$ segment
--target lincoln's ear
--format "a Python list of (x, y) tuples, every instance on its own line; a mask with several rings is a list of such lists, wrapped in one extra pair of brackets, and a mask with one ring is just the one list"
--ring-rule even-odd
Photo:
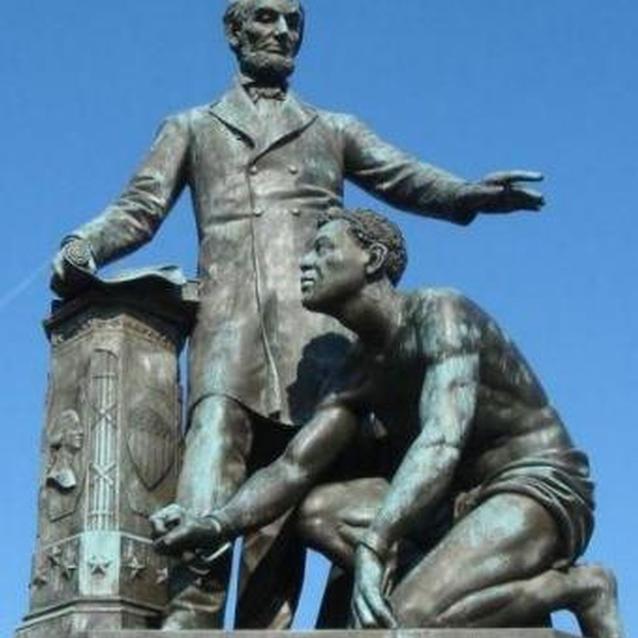
[(236, 51), (239, 46), (239, 36), (240, 26), (236, 21), (231, 21), (225, 24), (225, 31), (226, 37), (232, 50)]
[(388, 252), (387, 246), (377, 243), (373, 243), (368, 249), (369, 260), (366, 269), (366, 274), (371, 277), (380, 274), (384, 268)]

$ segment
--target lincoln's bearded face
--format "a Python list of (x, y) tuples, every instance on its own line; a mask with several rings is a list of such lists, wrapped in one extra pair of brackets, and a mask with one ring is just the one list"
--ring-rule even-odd
[(242, 72), (258, 81), (266, 83), (282, 83), (295, 69), (295, 57), (300, 47), (303, 33), (303, 12), (298, 0), (239, 0), (232, 4), (225, 16), (226, 31), (231, 47), (237, 56)]

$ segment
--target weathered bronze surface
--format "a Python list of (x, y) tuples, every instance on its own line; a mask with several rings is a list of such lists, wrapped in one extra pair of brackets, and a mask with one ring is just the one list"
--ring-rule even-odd
[[(228, 500), (254, 466), (274, 458), (292, 437), (280, 429), (305, 423), (321, 400), (321, 388), (342, 360), (349, 343), (347, 331), (327, 315), (311, 314), (302, 308), (296, 274), (298, 263), (321, 212), (342, 202), (344, 180), (350, 180), (376, 196), (401, 209), (466, 225), (480, 212), (508, 212), (519, 209), (539, 210), (544, 198), (519, 183), (541, 179), (539, 174), (524, 172), (497, 173), (473, 184), (413, 158), (381, 140), (353, 116), (322, 111), (302, 101), (289, 90), (288, 83), (303, 36), (304, 12), (297, 0), (232, 0), (224, 18), (228, 41), (238, 60), (239, 72), (230, 90), (213, 103), (167, 118), (149, 153), (123, 193), (101, 216), (70, 234), (55, 261), (53, 287), (63, 296), (72, 296), (83, 284), (82, 269), (91, 271), (149, 242), (185, 187), (190, 189), (198, 229), (201, 302), (189, 349), (188, 434), (183, 470), (178, 487), (178, 502), (202, 514)], [(250, 537), (246, 544), (238, 620), (239, 626), (287, 627), (298, 597), (303, 551), (282, 519), (280, 535), (273, 526), (268, 533)], [(203, 588), (185, 572), (174, 580), (176, 594), (166, 627), (193, 628), (220, 625), (229, 561), (219, 561), (216, 574)], [(277, 552), (286, 557), (287, 571), (272, 583), (272, 569), (278, 564)], [(263, 591), (280, 591), (263, 601)]]
[[(252, 477), (227, 504), (203, 519), (174, 504), (153, 516), (158, 550), (168, 554), (196, 548), (213, 548), (297, 505), (297, 525), (308, 543), (355, 577), (351, 619), (357, 627), (541, 627), (553, 612), (566, 608), (575, 613), (584, 635), (594, 638), (621, 638), (614, 576), (603, 567), (577, 565), (593, 531), (594, 500), (587, 457), (578, 450), (525, 358), (494, 320), (458, 291), (425, 288), (408, 294), (395, 290), (407, 260), (405, 243), (397, 226), (371, 211), (332, 211), (320, 224), (311, 249), (301, 262), (301, 295), (306, 308), (332, 315), (359, 337), (343, 372), (312, 420), (297, 434), (281, 458)], [(380, 418), (388, 432), (389, 473), (335, 482), (329, 474), (342, 453), (352, 446), (367, 417)]]
[[(54, 289), (68, 297), (82, 285), (81, 269), (90, 271), (132, 251), (151, 239), (183, 190), (190, 188), (198, 229), (201, 302), (189, 349), (188, 436), (183, 472), (178, 487), (178, 502), (202, 514), (231, 497), (255, 464), (279, 454), (291, 436), (278, 432), (280, 427), (299, 426), (309, 418), (318, 403), (325, 380), (336, 369), (348, 344), (347, 332), (329, 316), (309, 313), (302, 307), (296, 273), (300, 257), (315, 228), (318, 214), (341, 202), (346, 178), (398, 208), (467, 225), (480, 212), (508, 212), (519, 209), (538, 210), (543, 204), (542, 196), (521, 186), (520, 182), (539, 180), (541, 175), (524, 172), (498, 173), (473, 184), (421, 162), (381, 140), (353, 116), (322, 111), (302, 101), (287, 88), (303, 36), (304, 12), (297, 0), (233, 0), (223, 18), (229, 43), (237, 57), (239, 72), (231, 89), (218, 100), (167, 119), (148, 155), (121, 196), (101, 216), (70, 234), (55, 261)], [(287, 559), (289, 582), (271, 583), (273, 539), (287, 537), (273, 528), (268, 534), (248, 539), (243, 581), (240, 597), (251, 612), (239, 615), (239, 626), (287, 626), (298, 595), (303, 550), (292, 542)], [(177, 595), (167, 627), (201, 627), (219, 625), (229, 562), (221, 563), (206, 593), (186, 578), (176, 578)], [(257, 437), (272, 430), (268, 437), (280, 445), (261, 450)], [(194, 599), (201, 613), (192, 613)]]

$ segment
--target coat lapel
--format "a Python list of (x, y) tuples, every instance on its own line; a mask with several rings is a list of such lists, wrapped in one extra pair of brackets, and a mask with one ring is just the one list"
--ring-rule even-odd
[(275, 110), (276, 115), (269, 118), (267, 122), (261, 122), (258, 110), (238, 81), (220, 100), (211, 107), (212, 113), (227, 126), (250, 139), (258, 155), (262, 155), (283, 140), (290, 137), (308, 127), (318, 116), (316, 110), (300, 102), (293, 93), (289, 92), (280, 109)]
[(274, 111), (275, 115), (263, 126), (264, 134), (263, 143), (259, 145), (259, 154), (261, 155), (269, 151), (272, 147), (302, 131), (310, 125), (318, 116), (317, 112), (312, 108), (301, 103), (292, 92), (289, 92), (280, 109)]
[(211, 108), (212, 113), (227, 126), (249, 138), (254, 146), (258, 146), (261, 136), (262, 138), (261, 129), (258, 119), (258, 114), (254, 105), (240, 84), (237, 82), (234, 87), (222, 96), (221, 100), (214, 104)]

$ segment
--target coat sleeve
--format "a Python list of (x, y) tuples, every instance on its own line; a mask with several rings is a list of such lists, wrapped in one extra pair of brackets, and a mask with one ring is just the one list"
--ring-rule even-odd
[(464, 210), (455, 204), (460, 189), (468, 182), (443, 170), (421, 162), (382, 140), (354, 117), (341, 115), (344, 139), (344, 152), (346, 177), (371, 194), (400, 209), (465, 225), (470, 223), (476, 215), (476, 211)]
[(89, 242), (97, 265), (101, 266), (133, 251), (150, 240), (154, 235), (184, 188), (189, 140), (189, 129), (186, 115), (179, 115), (167, 119), (162, 125), (148, 154), (119, 198), (104, 210), (101, 215), (71, 233), (71, 237), (81, 237)]

